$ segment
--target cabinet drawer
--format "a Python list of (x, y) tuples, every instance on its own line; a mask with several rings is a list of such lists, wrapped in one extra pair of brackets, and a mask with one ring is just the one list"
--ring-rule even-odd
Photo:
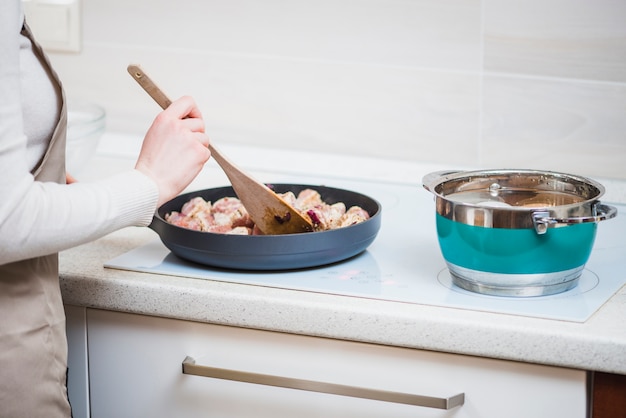
[[(441, 353), (205, 324), (88, 309), (87, 315), (89, 350), (89, 368), (92, 417), (271, 417), (382, 417), (525, 417), (586, 417), (586, 374), (582, 371)], [(324, 388), (357, 388), (357, 397), (337, 395), (215, 378), (183, 373), (183, 360), (192, 356), (197, 367), (188, 368), (193, 373), (207, 366), (227, 371), (226, 376), (269, 376), (270, 381), (311, 382)], [(358, 397), (363, 394), (399, 394), (424, 397), (428, 402), (464, 393), (464, 404), (447, 410)]]

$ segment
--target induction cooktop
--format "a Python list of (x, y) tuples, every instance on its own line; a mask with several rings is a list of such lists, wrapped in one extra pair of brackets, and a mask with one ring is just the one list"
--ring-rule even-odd
[(382, 226), (376, 240), (362, 253), (348, 260), (331, 265), (301, 270), (257, 272), (218, 269), (186, 261), (175, 256), (158, 239), (105, 262), (105, 268), (119, 269), (174, 276), (337, 295), (456, 308), (577, 322), (584, 322), (626, 283), (626, 214), (626, 206), (617, 204), (619, 216), (599, 223), (597, 236), (592, 254), (576, 287), (560, 294), (534, 297), (508, 297), (483, 295), (464, 290), (453, 284), (438, 246), (435, 225), (435, 208), (432, 196), (418, 184), (412, 185), (369, 181), (365, 182), (338, 178), (324, 178), (276, 174), (262, 180), (270, 182), (317, 184), (357, 191), (378, 200), (382, 206)]

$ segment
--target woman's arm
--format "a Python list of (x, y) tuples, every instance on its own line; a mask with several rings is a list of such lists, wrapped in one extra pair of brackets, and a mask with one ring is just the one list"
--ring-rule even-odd
[(157, 205), (170, 199), (183, 190), (195, 177), (210, 156), (207, 146), (208, 138), (204, 133), (204, 123), (195, 102), (186, 96), (176, 101), (167, 109), (159, 114), (146, 134), (136, 169), (95, 183), (78, 182), (71, 185), (39, 182), (35, 180), (28, 165), (28, 139), (24, 132), (23, 99), (20, 95), (20, 4), (19, 0), (8, 0), (7, 7), (0, 15), (0, 265), (11, 262), (57, 252), (98, 238), (125, 226), (149, 224)]

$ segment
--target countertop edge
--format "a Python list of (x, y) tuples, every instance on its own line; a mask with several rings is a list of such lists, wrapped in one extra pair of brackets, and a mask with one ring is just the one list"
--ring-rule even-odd
[[(199, 322), (401, 347), (435, 351), (594, 371), (599, 371), (626, 375), (626, 364), (617, 360), (626, 354), (626, 342), (586, 330), (593, 328), (587, 323), (583, 324), (433, 306), (394, 302), (196, 279), (187, 279), (147, 273), (129, 272), (104, 268), (101, 263), (99, 269), (81, 274), (71, 270), (61, 272), (61, 288), (65, 304), (77, 306)], [(70, 258), (76, 249), (61, 254), (62, 265)], [(618, 294), (623, 296), (624, 288)]]

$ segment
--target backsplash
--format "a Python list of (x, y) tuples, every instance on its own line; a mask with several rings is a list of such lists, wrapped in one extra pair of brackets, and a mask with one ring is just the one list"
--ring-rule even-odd
[(202, 109), (210, 136), (216, 144), (225, 142), (304, 150), (324, 151), (446, 164), (452, 167), (520, 167), (563, 171), (596, 177), (626, 179), (626, 2), (620, 0), (371, 0), (230, 0), (82, 0), (83, 44), (80, 54), (50, 52), (51, 59), (65, 84), (67, 96), (97, 102), (107, 109), (109, 131), (140, 133), (146, 130), (159, 109), (125, 72), (128, 63), (139, 63), (173, 99), (186, 93), (195, 97)]

